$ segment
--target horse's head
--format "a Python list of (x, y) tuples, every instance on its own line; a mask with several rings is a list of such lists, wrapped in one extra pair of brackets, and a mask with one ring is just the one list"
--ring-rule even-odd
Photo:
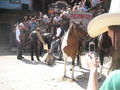
[(82, 21), (79, 23), (72, 22), (71, 27), (72, 30), (70, 30), (72, 34), (73, 34), (77, 37), (79, 38), (83, 38), (87, 36), (88, 35), (84, 26), (82, 22)]
[(110, 48), (112, 46), (112, 42), (110, 37), (108, 36), (108, 32), (106, 32), (102, 34), (99, 39), (99, 43), (98, 44), (103, 48)]
[(108, 32), (106, 32), (102, 34), (99, 39), (98, 43), (99, 49), (105, 52), (105, 54), (109, 54), (111, 50), (112, 44), (111, 38), (108, 36)]

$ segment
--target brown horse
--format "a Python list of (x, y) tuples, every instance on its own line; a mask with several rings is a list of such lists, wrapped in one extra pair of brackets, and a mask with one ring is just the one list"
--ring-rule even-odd
[(63, 54), (64, 64), (64, 79), (66, 76), (66, 69), (67, 59), (70, 58), (72, 62), (72, 80), (74, 80), (74, 68), (75, 64), (73, 63), (75, 63), (75, 59), (77, 54), (79, 51), (79, 46), (82, 46), (83, 41), (84, 41), (88, 34), (87, 33), (85, 30), (84, 26), (83, 25), (81, 21), (79, 24), (73, 23), (71, 24), (63, 39), (62, 43), (61, 48)]

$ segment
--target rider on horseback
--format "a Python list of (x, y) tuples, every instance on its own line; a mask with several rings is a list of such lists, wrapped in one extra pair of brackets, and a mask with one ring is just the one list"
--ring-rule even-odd
[(57, 49), (59, 45), (60, 46), (61, 37), (63, 36), (64, 32), (64, 31), (60, 25), (57, 27), (57, 31), (56, 34), (53, 38), (54, 40), (51, 44), (50, 51), (49, 49), (49, 54), (52, 54), (52, 56), (57, 57), (53, 54), (56, 47)]

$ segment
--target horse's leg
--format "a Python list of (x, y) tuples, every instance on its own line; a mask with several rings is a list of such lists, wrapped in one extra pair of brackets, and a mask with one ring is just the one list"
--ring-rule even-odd
[(67, 62), (67, 58), (64, 57), (63, 60), (64, 58), (64, 77), (66, 77), (66, 68)]
[(75, 80), (74, 77), (74, 70), (75, 62), (74, 64), (75, 60), (72, 60), (72, 80), (74, 81)]
[(60, 42), (59, 47), (59, 60), (63, 61), (62, 60), (62, 56), (61, 45), (61, 39), (60, 41), (59, 44)]
[(81, 66), (79, 67), (82, 68), (80, 56), (79, 57), (81, 50), (81, 44), (80, 43), (82, 42), (79, 41), (77, 54), (77, 66)]
[(60, 49), (59, 54), (59, 60), (62, 61), (64, 60), (62, 58), (63, 54), (62, 56), (62, 51)]
[(77, 55), (77, 65), (81, 68), (82, 68), (81, 59), (79, 55)]
[(77, 57), (77, 63), (78, 67), (80, 63), (79, 60), (80, 58), (78, 54)]

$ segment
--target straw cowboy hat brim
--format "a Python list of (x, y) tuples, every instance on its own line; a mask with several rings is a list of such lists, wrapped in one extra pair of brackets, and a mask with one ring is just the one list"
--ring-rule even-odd
[(87, 28), (88, 32), (88, 33), (91, 37), (95, 37), (107, 31), (108, 31), (108, 26), (115, 25), (120, 25), (120, 13), (104, 13), (106, 14), (102, 14), (96, 17), (90, 21)]

